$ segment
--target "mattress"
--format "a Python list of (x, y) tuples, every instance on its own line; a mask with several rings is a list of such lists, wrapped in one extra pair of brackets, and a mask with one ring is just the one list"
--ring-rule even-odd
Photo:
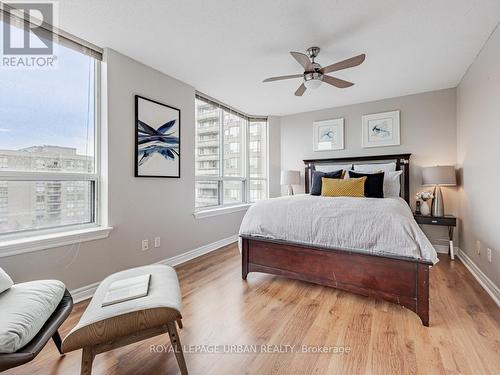
[(408, 204), (402, 198), (366, 198), (313, 196), (306, 194), (301, 194), (260, 201), (251, 206), (242, 221), (239, 233), (242, 236), (284, 241), (299, 244), (379, 255), (428, 261), (434, 264), (438, 262), (437, 253), (414, 219)]

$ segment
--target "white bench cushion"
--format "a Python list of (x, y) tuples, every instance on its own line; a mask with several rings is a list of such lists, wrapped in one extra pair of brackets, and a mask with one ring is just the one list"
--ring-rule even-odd
[(62, 299), (65, 291), (65, 285), (61, 281), (53, 280), (38, 280), (24, 283), (14, 284), (11, 288), (0, 294), (0, 353), (13, 353), (20, 349), (30, 342), (37, 334), (54, 311)]
[[(170, 266), (156, 264), (122, 271), (111, 275), (102, 281), (78, 323), (64, 339), (62, 347), (63, 352), (67, 352), (87, 346), (91, 346), (150, 328), (157, 327), (171, 321), (182, 318), (181, 313), (181, 292), (175, 270)], [(125, 279), (146, 274), (151, 274), (149, 289), (147, 296), (103, 307), (102, 301), (107, 292), (109, 287), (114, 281)]]
[[(119, 272), (111, 275), (102, 281), (94, 294), (91, 301), (73, 331), (96, 322), (112, 317), (132, 312), (155, 308), (168, 307), (176, 310), (180, 312), (181, 308), (181, 294), (176, 273), (172, 267), (158, 264), (139, 267)], [(102, 306), (102, 301), (107, 292), (110, 285), (115, 281), (137, 276), (151, 273), (149, 288), (147, 296), (103, 307)]]

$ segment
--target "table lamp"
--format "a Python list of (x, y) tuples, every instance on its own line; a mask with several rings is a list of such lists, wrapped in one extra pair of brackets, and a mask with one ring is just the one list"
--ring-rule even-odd
[(435, 186), (433, 195), (434, 195), (431, 212), (433, 216), (438, 216), (436, 217), (444, 216), (444, 204), (441, 190), (441, 186), (454, 186), (457, 184), (455, 166), (434, 166), (432, 167), (424, 167), (422, 171), (423, 183), (424, 186)]
[(281, 185), (287, 185), (288, 187), (288, 195), (294, 195), (293, 189), (292, 185), (300, 185), (300, 171), (294, 170), (283, 170), (285, 171), (281, 171)]

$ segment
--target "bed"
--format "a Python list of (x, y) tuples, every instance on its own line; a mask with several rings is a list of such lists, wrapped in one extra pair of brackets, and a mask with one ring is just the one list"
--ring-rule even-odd
[[(420, 318), (424, 326), (429, 326), (429, 268), (438, 261), (436, 252), (414, 220), (409, 207), (409, 176), (410, 154), (389, 155), (345, 158), (305, 160), (305, 194), (296, 196), (275, 198), (257, 203), (250, 208), (244, 218), (240, 229), (242, 260), (242, 278), (246, 279), (249, 272), (262, 272), (332, 287), (399, 304), (415, 312)], [(308, 195), (313, 171), (327, 168), (334, 169), (341, 166), (363, 164), (380, 164), (394, 161), (397, 170), (402, 171), (400, 177), (400, 197), (382, 198), (317, 197)]]

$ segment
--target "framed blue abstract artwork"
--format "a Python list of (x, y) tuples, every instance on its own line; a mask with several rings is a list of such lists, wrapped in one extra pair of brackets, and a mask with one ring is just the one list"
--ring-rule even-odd
[(366, 115), (362, 116), (362, 147), (365, 148), (374, 147), (395, 146), (400, 145), (400, 111), (392, 111), (388, 112)]
[(335, 119), (319, 121), (314, 121), (313, 126), (313, 151), (321, 151), (340, 150), (344, 149), (344, 121), (343, 117), (338, 119)]
[(135, 177), (151, 177), (180, 178), (180, 110), (162, 103), (136, 95), (135, 98)]

